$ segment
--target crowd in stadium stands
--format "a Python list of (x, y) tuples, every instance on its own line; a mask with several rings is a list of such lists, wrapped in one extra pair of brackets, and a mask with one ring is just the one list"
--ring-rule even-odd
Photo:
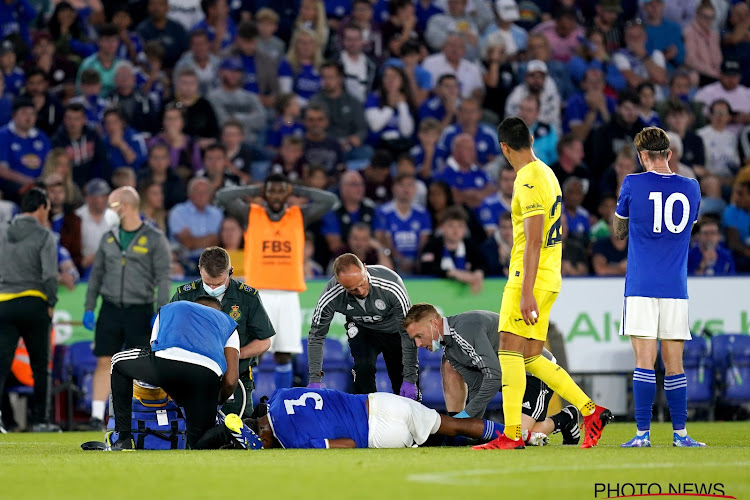
[(12, 218), (21, 195), (34, 184), (46, 185), (52, 201), (50, 228), (59, 235), (61, 283), (71, 287), (87, 275), (102, 234), (109, 229), (103, 215), (111, 189), (129, 185), (141, 192), (142, 218), (166, 232), (173, 247), (172, 276), (196, 275), (196, 261), (203, 247), (219, 244), (236, 253), (243, 249), (243, 224), (214, 203), (215, 192), (223, 187), (262, 182), (269, 173), (284, 173), (290, 181), (335, 192), (341, 203), (307, 232), (305, 275), (310, 278), (328, 275), (331, 259), (345, 252), (355, 252), (366, 264), (383, 264), (405, 275), (441, 276), (465, 283), (477, 292), (485, 277), (507, 275), (513, 236), (509, 211), (515, 175), (500, 152), (494, 128), (504, 116), (520, 116), (532, 131), (536, 155), (554, 169), (563, 190), (563, 274), (568, 275), (625, 275), (627, 243), (613, 237), (611, 220), (624, 176), (641, 171), (632, 146), (634, 135), (646, 126), (659, 126), (670, 132), (673, 172), (699, 179), (703, 198), (688, 270), (693, 275), (724, 275), (750, 271), (750, 1), (728, 0), (154, 0), (6, 0), (0, 3), (0, 219)]

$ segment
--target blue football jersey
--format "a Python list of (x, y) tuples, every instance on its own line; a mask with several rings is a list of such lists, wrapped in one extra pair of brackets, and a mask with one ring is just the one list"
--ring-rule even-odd
[(357, 448), (368, 448), (368, 414), (366, 405), (367, 395), (354, 395), (327, 389), (301, 388), (276, 389), (268, 401), (268, 417), (274, 434), (284, 448), (327, 448), (326, 439), (348, 438), (354, 440)]
[(697, 219), (701, 196), (698, 181), (674, 174), (664, 174), (653, 172), (627, 175), (622, 184), (615, 215), (629, 221), (629, 236), (625, 290), (625, 296), (684, 299), (688, 299), (687, 286), (687, 260), (692, 228)]
[[(501, 152), (496, 133), (491, 127), (485, 124), (479, 124), (478, 128), (474, 136), (478, 163), (484, 165), (497, 155), (501, 154)], [(458, 123), (445, 128), (438, 145), (442, 149), (446, 151), (451, 151), (452, 147), (452, 143), (456, 136), (463, 132), (462, 128)]]
[(421, 235), (432, 231), (431, 219), (429, 213), (419, 205), (413, 205), (409, 214), (405, 217), (398, 213), (395, 202), (391, 201), (378, 208), (375, 220), (374, 229), (384, 231), (392, 236), (395, 250), (407, 258), (416, 258), (419, 250), (419, 240)]
[(497, 193), (484, 199), (481, 205), (475, 210), (476, 214), (485, 230), (491, 231), (498, 227), (500, 215), (506, 212), (510, 212), (511, 207), (505, 204), (498, 193)]

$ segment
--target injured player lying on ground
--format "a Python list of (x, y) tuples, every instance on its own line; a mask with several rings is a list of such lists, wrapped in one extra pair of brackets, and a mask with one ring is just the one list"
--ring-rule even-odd
[[(265, 448), (399, 448), (425, 444), (431, 435), (450, 436), (464, 436), (485, 442), (502, 433), (504, 425), (478, 418), (458, 419), (442, 415), (418, 402), (389, 393), (374, 393), (367, 395), (354, 395), (326, 389), (293, 388), (276, 390), (266, 404), (256, 407), (252, 418), (244, 419), (245, 424), (259, 436)], [(534, 437), (540, 443), (547, 442), (547, 436), (540, 434)]]

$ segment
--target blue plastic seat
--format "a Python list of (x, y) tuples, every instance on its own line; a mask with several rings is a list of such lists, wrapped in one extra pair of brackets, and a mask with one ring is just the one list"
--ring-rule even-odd
[(750, 402), (750, 336), (735, 334), (713, 336), (711, 345), (713, 361), (720, 376), (722, 384), (721, 399), (727, 403), (740, 404)]
[(442, 386), (442, 378), (439, 369), (424, 369), (420, 374), (420, 388), (422, 392), (422, 402), (424, 405), (437, 410), (441, 410), (445, 409), (445, 401)]
[(713, 362), (710, 356), (710, 347), (705, 338), (693, 336), (691, 341), (685, 342), (683, 356), (683, 364), (687, 381), (687, 394), (688, 404), (692, 406), (703, 405), (712, 402), (714, 398), (714, 371)]

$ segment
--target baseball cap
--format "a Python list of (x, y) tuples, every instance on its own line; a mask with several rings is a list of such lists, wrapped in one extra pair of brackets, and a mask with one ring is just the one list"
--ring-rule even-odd
[(598, 5), (605, 11), (618, 13), (622, 12), (622, 8), (620, 0), (601, 0)]
[(514, 22), (520, 19), (520, 11), (518, 6), (515, 0), (496, 0), (495, 6), (499, 16), (501, 20)]
[(724, 59), (721, 65), (721, 73), (726, 74), (741, 74), (741, 68), (739, 63), (737, 60), (729, 59)]
[(541, 72), (547, 75), (548, 71), (546, 63), (537, 59), (529, 61), (527, 65), (527, 69), (526, 73)]
[(219, 69), (223, 70), (242, 71), (243, 67), (242, 61), (237, 57), (228, 57), (222, 61)]
[(87, 196), (97, 196), (110, 195), (111, 189), (107, 182), (103, 179), (99, 178), (94, 178), (87, 182), (84, 188), (84, 191)]

